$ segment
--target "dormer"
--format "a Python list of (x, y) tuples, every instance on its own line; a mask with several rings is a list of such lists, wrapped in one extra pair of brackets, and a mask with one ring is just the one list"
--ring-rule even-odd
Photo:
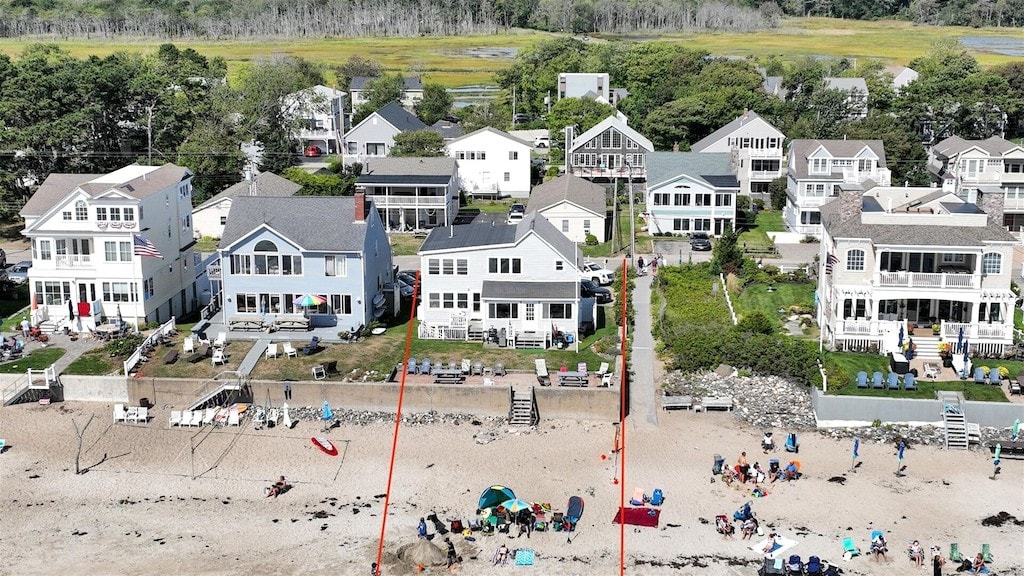
[(811, 175), (826, 175), (831, 174), (831, 161), (833, 157), (824, 146), (819, 146), (813, 153), (808, 156), (808, 173)]

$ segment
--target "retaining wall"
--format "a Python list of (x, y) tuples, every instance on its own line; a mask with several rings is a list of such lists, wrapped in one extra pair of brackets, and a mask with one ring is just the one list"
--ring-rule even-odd
[(613, 422), (619, 422), (620, 401), (619, 388), (565, 388), (553, 387), (534, 387), (539, 412), (541, 419), (590, 420)]
[[(870, 423), (877, 419), (884, 423), (934, 424), (942, 422), (942, 405), (938, 399), (912, 399), (877, 397), (825, 395), (816, 389), (812, 389), (812, 402), (819, 425), (845, 426), (854, 423)], [(1009, 403), (966, 401), (964, 407), (967, 421), (987, 427), (1009, 427), (1016, 418), (1024, 419), (1024, 405)]]

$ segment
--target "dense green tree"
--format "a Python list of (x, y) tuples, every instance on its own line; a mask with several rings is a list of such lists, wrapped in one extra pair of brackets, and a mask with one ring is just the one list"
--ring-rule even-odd
[(441, 134), (432, 130), (421, 130), (404, 132), (395, 135), (394, 140), (395, 144), (388, 156), (399, 157), (437, 157), (445, 155), (445, 143)]
[(782, 176), (771, 181), (769, 185), (770, 204), (772, 210), (780, 211), (784, 209), (787, 201), (787, 188), (788, 180), (786, 176)]
[(360, 122), (372, 113), (393, 101), (401, 101), (404, 93), (404, 77), (398, 73), (384, 75), (368, 83), (364, 92), (366, 102), (354, 111), (352, 122), (353, 126)]
[(743, 254), (738, 245), (738, 235), (732, 226), (727, 225), (717, 239), (713, 248), (711, 267), (712, 272), (716, 273), (734, 273), (742, 269), (743, 259)]
[(550, 132), (551, 142), (551, 148), (557, 148), (564, 151), (565, 145), (565, 137), (564, 128), (572, 126), (574, 134), (578, 136), (606, 118), (615, 114), (615, 109), (611, 106), (591, 99), (575, 98), (563, 98), (555, 104), (547, 118), (547, 126)]
[(1017, 101), (1017, 107), (1016, 114), (1009, 114), (1009, 124), (1007, 132), (1012, 135), (1019, 136), (1024, 135), (1024, 61), (1019, 61), (1010, 62), (997, 66), (991, 69), (992, 73), (997, 74), (1006, 80), (1011, 92), (1011, 96)]
[(871, 112), (867, 118), (847, 124), (846, 136), (851, 139), (878, 139), (883, 141), (887, 160), (887, 165), (890, 170), (893, 184), (898, 185), (905, 183), (914, 186), (923, 186), (929, 184), (930, 180), (926, 165), (927, 161), (927, 152), (914, 131), (892, 115), (879, 112)]
[(486, 102), (481, 104), (472, 105), (457, 109), (454, 114), (459, 120), (459, 124), (465, 133), (469, 133), (484, 127), (492, 127), (503, 130), (511, 124), (511, 111), (509, 107), (498, 103)]
[(423, 122), (429, 126), (442, 119), (447, 118), (450, 114), (453, 101), (451, 96), (442, 85), (434, 83), (428, 83), (423, 86), (423, 97), (415, 106), (415, 113)]
[(285, 178), (303, 186), (296, 195), (307, 196), (349, 196), (354, 194), (356, 181), (361, 170), (361, 166), (357, 165), (347, 168), (343, 167), (339, 162), (331, 163), (327, 174), (312, 174), (298, 167), (291, 167), (284, 170), (282, 174)]
[(335, 74), (338, 81), (338, 89), (347, 92), (350, 88), (352, 79), (356, 77), (362, 77), (375, 78), (383, 75), (383, 67), (379, 62), (365, 58), (359, 55), (352, 55), (342, 64), (335, 68)]

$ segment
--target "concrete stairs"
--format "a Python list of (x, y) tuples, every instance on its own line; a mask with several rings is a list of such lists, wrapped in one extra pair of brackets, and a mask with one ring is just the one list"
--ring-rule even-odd
[(939, 398), (943, 406), (943, 415), (946, 437), (946, 449), (968, 450), (969, 441), (962, 394), (955, 392), (939, 392)]
[(539, 417), (535, 409), (535, 404), (533, 396), (533, 385), (513, 385), (511, 389), (511, 403), (509, 425), (519, 427), (527, 427), (535, 425), (538, 421)]
[[(931, 363), (940, 363), (941, 359), (938, 349), (938, 345), (940, 342), (940, 337), (931, 335), (931, 331), (929, 327), (928, 335), (919, 336), (915, 334), (912, 338), (916, 347), (915, 358)], [(914, 332), (920, 332), (923, 330), (917, 330)]]

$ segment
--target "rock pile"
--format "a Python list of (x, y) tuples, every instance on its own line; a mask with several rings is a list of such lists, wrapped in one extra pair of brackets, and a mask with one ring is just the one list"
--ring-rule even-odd
[[(405, 413), (402, 417), (402, 424), (415, 426), (441, 424), (468, 425), (494, 427), (500, 427), (504, 425), (506, 419), (502, 417), (480, 417), (464, 414), (442, 414), (435, 412), (425, 413)], [(395, 413), (379, 411), (341, 410), (332, 410), (334, 417), (333, 421), (338, 422), (342, 425), (357, 425), (362, 426), (385, 422), (394, 422)], [(288, 412), (293, 421), (322, 421), (323, 412), (321, 407), (291, 407)]]
[(663, 387), (669, 395), (691, 395), (695, 401), (699, 398), (722, 396), (732, 396), (734, 403), (735, 414), (756, 428), (815, 429), (816, 422), (810, 398), (809, 390), (806, 386), (773, 376), (751, 376), (747, 377), (733, 376), (730, 370), (728, 375), (712, 372), (685, 374), (675, 372), (668, 374)]
[[(879, 426), (820, 429), (822, 435), (837, 439), (859, 437), (864, 442), (879, 443), (883, 444), (888, 443), (894, 446), (901, 440), (905, 441), (909, 446), (918, 445), (945, 446), (945, 433), (944, 428), (931, 426), (913, 426), (898, 424), (883, 424)], [(1006, 431), (995, 428), (981, 428), (981, 445), (987, 446), (1001, 440), (1005, 441)]]

